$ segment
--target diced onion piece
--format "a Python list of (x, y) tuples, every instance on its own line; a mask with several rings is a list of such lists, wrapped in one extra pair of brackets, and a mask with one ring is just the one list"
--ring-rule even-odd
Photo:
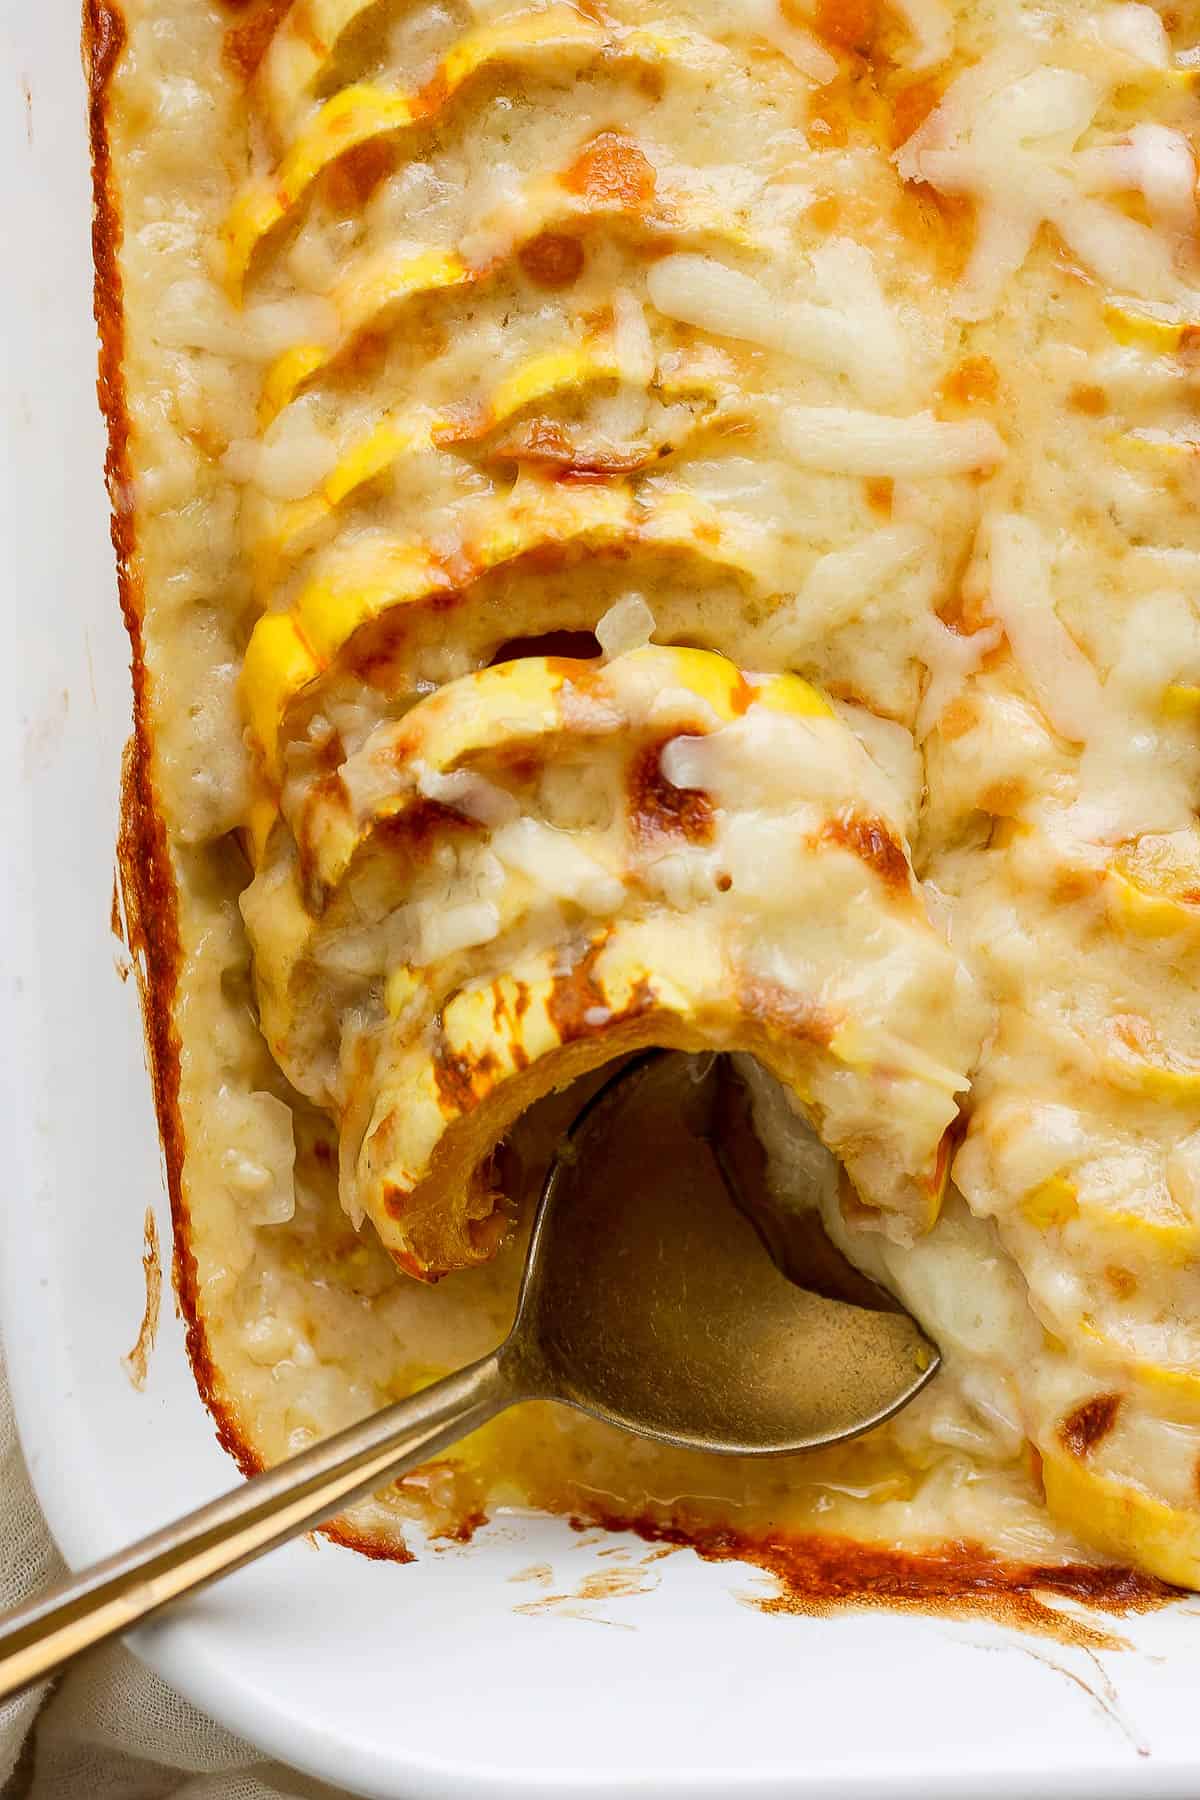
[(642, 304), (634, 293), (626, 288), (619, 288), (613, 297), (614, 337), (617, 362), (626, 380), (641, 387), (647, 387), (653, 378), (655, 367), (654, 347)]
[(991, 610), (1004, 627), (1012, 652), (1045, 716), (1065, 738), (1083, 743), (1102, 725), (1104, 713), (1101, 685), (1094, 667), (1059, 620), (1055, 610), (1049, 576), (1050, 550), (1035, 523), (1016, 514), (997, 516), (991, 523), (989, 542)]
[(1096, 30), (1101, 39), (1111, 47), (1152, 68), (1167, 69), (1171, 66), (1171, 49), (1167, 31), (1159, 14), (1153, 6), (1137, 3), (1112, 5), (1097, 21)]
[(230, 1133), (231, 1141), (222, 1156), (222, 1170), (227, 1187), (238, 1197), (251, 1224), (261, 1225), (288, 1223), (295, 1211), (294, 1168), (295, 1156), (293, 1109), (269, 1092), (257, 1091), (247, 1094), (241, 1102), (237, 1130)]
[(1029, 43), (1014, 43), (992, 53), (973, 65), (951, 83), (940, 103), (895, 153), (896, 166), (904, 180), (919, 181), (923, 179), (922, 159), (926, 151), (945, 148), (955, 143), (970, 126), (982, 104), (990, 97), (1028, 72), (1034, 66), (1035, 52)]
[(631, 593), (625, 595), (608, 609), (595, 626), (595, 635), (608, 661), (642, 647), (650, 641), (656, 628), (656, 621), (653, 613), (641, 594)]
[(1083, 186), (1092, 193), (1140, 192), (1145, 199), (1152, 218), (1159, 228), (1186, 236), (1196, 224), (1196, 166), (1191, 148), (1183, 133), (1154, 123), (1141, 123), (1132, 128), (1125, 143), (1093, 147), (1078, 154), (1074, 166)]
[(863, 477), (884, 476), (906, 479), (959, 475), (994, 467), (1005, 455), (1005, 445), (993, 427), (984, 420), (942, 421), (925, 412), (901, 419), (847, 408), (790, 408), (780, 416), (780, 433), (791, 457), (800, 467)]
[(738, 0), (738, 5), (729, 8), (731, 25), (757, 32), (785, 56), (801, 74), (818, 86), (826, 85), (837, 77), (839, 68), (836, 58), (822, 46), (814, 36), (786, 19), (778, 0)]
[(421, 765), (418, 772), (418, 791), (425, 797), (492, 828), (505, 824), (516, 817), (519, 809), (516, 799), (506, 791), (473, 771), (459, 770), (446, 774)]
[(567, 834), (528, 818), (522, 818), (504, 827), (492, 838), (492, 848), (501, 862), (527, 876), (538, 888), (560, 899), (571, 901), (591, 912), (603, 915), (617, 911), (624, 898), (623, 884), (585, 851)]
[(419, 902), (406, 909), (411, 925), (415, 927), (415, 946), (410, 960), (418, 966), (427, 966), (459, 952), (491, 941), (499, 934), (499, 911), (493, 902), (479, 900), (453, 905)]
[(946, 60), (953, 48), (954, 24), (952, 15), (944, 0), (893, 0), (893, 6), (904, 22), (913, 40), (912, 52), (905, 58), (906, 66), (913, 71), (935, 66)]

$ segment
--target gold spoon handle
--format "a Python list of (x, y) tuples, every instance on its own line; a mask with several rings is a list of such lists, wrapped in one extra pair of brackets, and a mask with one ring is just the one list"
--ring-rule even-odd
[(307, 1450), (63, 1582), (0, 1619), (0, 1701), (33, 1684), (96, 1643), (126, 1631), (171, 1602), (248, 1563), (279, 1544), (324, 1521), (380, 1485), (450, 1445), (523, 1396), (513, 1382), (510, 1366), (498, 1351)]

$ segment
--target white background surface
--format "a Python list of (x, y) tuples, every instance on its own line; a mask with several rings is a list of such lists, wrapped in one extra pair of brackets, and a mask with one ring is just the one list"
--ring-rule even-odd
[[(285, 1760), (377, 1796), (683, 1795), (837, 1797), (1118, 1796), (1200, 1795), (1200, 1606), (1195, 1602), (1125, 1628), (1136, 1649), (1102, 1659), (989, 1627), (878, 1615), (823, 1621), (763, 1616), (738, 1597), (767, 1586), (753, 1571), (705, 1566), (688, 1551), (653, 1564), (654, 1592), (530, 1616), (513, 1611), (542, 1592), (510, 1577), (536, 1560), (553, 1564), (555, 1593), (572, 1590), (603, 1548), (552, 1521), (503, 1521), (466, 1550), (425, 1555), (415, 1567), (380, 1566), (333, 1547), (292, 1546), (144, 1634), (136, 1647), (203, 1708)], [(134, 1393), (121, 1366), (142, 1314), (142, 1213), (154, 1204), (165, 1247), (170, 1233), (132, 983), (118, 981), (109, 926), (118, 759), (129, 721), (128, 650), (117, 607), (100, 472), (104, 448), (95, 403), (85, 113), (75, 0), (0, 0), (0, 167), (4, 172), (0, 298), (0, 569), (4, 577), (0, 918), (0, 1112), (6, 1155), (0, 1302), (20, 1427), (41, 1501), (67, 1558), (85, 1561), (229, 1484), (233, 1475), (193, 1389), (168, 1293), (146, 1392)]]

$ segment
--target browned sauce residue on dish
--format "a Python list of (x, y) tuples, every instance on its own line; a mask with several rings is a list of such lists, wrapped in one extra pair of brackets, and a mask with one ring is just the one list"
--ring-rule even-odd
[(147, 1375), (148, 1361), (156, 1340), (161, 1300), (162, 1277), (157, 1226), (153, 1209), (148, 1206), (145, 1211), (142, 1262), (145, 1284), (145, 1301), (143, 1314), (136, 1341), (132, 1349), (122, 1360), (132, 1386), (140, 1392), (144, 1387)]
[(508, 1577), (509, 1582), (514, 1584), (529, 1582), (544, 1586), (549, 1585), (552, 1580), (552, 1569), (550, 1564), (542, 1562), (529, 1565)]
[(765, 1613), (817, 1617), (853, 1610), (880, 1608), (958, 1618), (982, 1618), (1087, 1650), (1109, 1650), (1128, 1647), (1118, 1635), (1056, 1608), (1055, 1598), (1123, 1617), (1153, 1611), (1182, 1597), (1185, 1590), (1123, 1567), (1071, 1563), (1040, 1565), (1009, 1562), (977, 1544), (956, 1541), (918, 1553), (867, 1544), (836, 1535), (754, 1533), (691, 1522), (665, 1523), (645, 1515), (626, 1516), (596, 1512), (571, 1520), (577, 1529), (604, 1528), (632, 1532), (650, 1543), (691, 1548), (706, 1562), (745, 1562), (774, 1577), (778, 1591), (750, 1603)]
[(601, 1623), (617, 1623), (601, 1619), (588, 1608), (598, 1602), (647, 1594), (655, 1590), (659, 1584), (658, 1576), (648, 1577), (644, 1565), (640, 1562), (613, 1566), (584, 1576), (576, 1587), (568, 1591), (549, 1593), (517, 1605), (512, 1609), (515, 1613), (525, 1616), (555, 1615), (583, 1619)]
[(120, 870), (115, 870), (110, 906), (110, 932), (122, 944), (127, 946), (122, 914), (121, 894), (120, 889), (121, 883)]

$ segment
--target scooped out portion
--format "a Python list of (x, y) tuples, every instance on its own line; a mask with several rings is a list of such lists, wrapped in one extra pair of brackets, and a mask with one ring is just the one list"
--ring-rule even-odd
[(987, 1025), (987, 1008), (922, 904), (891, 783), (827, 700), (798, 676), (753, 677), (706, 650), (645, 646), (605, 661), (528, 657), (459, 679), (372, 732), (356, 755), (307, 793), (291, 833), (277, 832), (242, 904), (254, 949), (264, 1029), (290, 1080), (338, 1121), (343, 1205), (355, 1220), (368, 1216), (399, 1266), (427, 1281), (490, 1256), (510, 1219), (492, 1154), (514, 1120), (540, 1097), (625, 1052), (648, 1046), (748, 1051), (773, 1072), (852, 1177), (864, 1220), (906, 1243), (936, 1220), (948, 1163), (947, 1140)]

